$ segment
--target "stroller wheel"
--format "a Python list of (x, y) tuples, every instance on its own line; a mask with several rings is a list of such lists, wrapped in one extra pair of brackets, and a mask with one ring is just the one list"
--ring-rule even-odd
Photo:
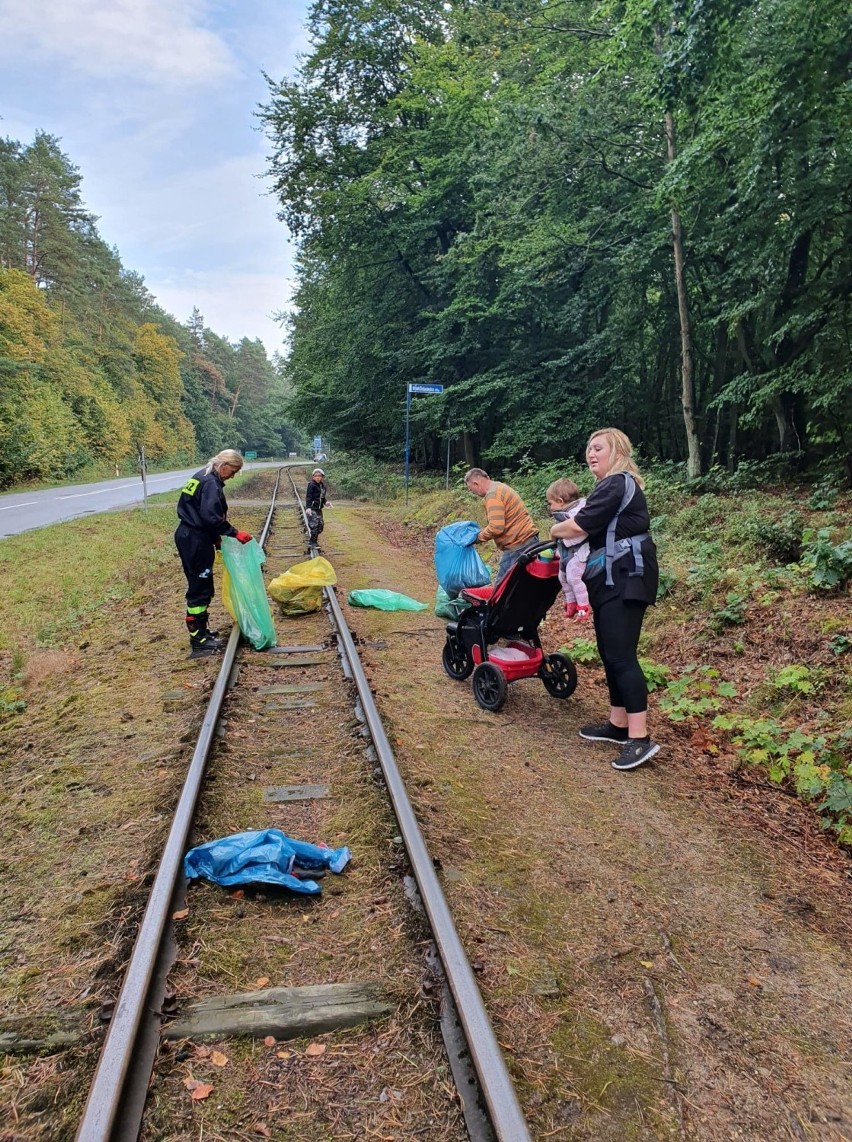
[(572, 660), (563, 654), (555, 653), (546, 656), (539, 671), (539, 675), (548, 693), (553, 697), (563, 699), (570, 697), (576, 689), (578, 680), (576, 668)]
[(474, 663), (469, 651), (459, 639), (448, 636), (442, 651), (442, 663), (445, 671), (452, 679), (460, 681), (464, 680), (473, 672)]
[(486, 711), (493, 712), (499, 711), (505, 703), (508, 692), (508, 683), (502, 671), (491, 663), (485, 662), (478, 665), (473, 673), (472, 684), (474, 698), (479, 706)]

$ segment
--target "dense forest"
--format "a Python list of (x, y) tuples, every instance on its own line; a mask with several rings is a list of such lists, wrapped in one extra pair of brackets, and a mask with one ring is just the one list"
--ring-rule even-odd
[(269, 165), (284, 219), (299, 244), (299, 276), (287, 369), (299, 420), (339, 444), (389, 458), (401, 455), (406, 386), (414, 381), (444, 384), (444, 396), (415, 398), (411, 412), (414, 458), (435, 464), (447, 435), (455, 441), (457, 459), (500, 466), (580, 454), (588, 431), (608, 422), (624, 427), (648, 456), (680, 463), (691, 478), (711, 468), (762, 464), (764, 473), (819, 469), (852, 480), (852, 379), (850, 375), (850, 287), (852, 283), (852, 10), (845, 0), (503, 0), (452, 4), (436, 0), (316, 0), (309, 14), (310, 47), (294, 77), (269, 82), (269, 100), (259, 113), (270, 147)]
[(295, 438), (285, 419), (287, 384), (278, 361), (270, 362), (262, 342), (245, 338), (235, 344), (209, 330), (197, 309), (184, 325), (158, 307), (138, 275), (122, 266), (118, 253), (103, 241), (81, 198), (81, 177), (52, 136), (40, 132), (30, 145), (0, 138), (0, 488), (22, 480), (59, 478), (135, 460), (140, 446), (151, 461), (191, 463), (224, 447), (245, 447), (269, 454), (289, 450)]

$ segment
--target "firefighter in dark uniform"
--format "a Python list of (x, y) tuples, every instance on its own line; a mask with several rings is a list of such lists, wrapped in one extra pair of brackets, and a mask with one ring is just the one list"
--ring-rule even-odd
[(306, 511), (310, 533), (310, 542), (315, 545), (319, 535), (324, 528), (323, 511), (324, 506), (331, 506), (327, 498), (327, 489), (324, 480), (324, 471), (320, 468), (315, 468), (308, 483), (306, 497)]
[(216, 455), (184, 485), (177, 504), (177, 513), (180, 521), (175, 533), (175, 542), (188, 583), (186, 595), (186, 623), (190, 640), (192, 658), (202, 657), (222, 651), (225, 641), (208, 628), (208, 608), (214, 594), (213, 569), (216, 548), (220, 546), (222, 536), (234, 537), (241, 543), (249, 542), (252, 536), (233, 527), (227, 520), (228, 505), (224, 493), (224, 483), (240, 471), (243, 465), (243, 457), (236, 450), (226, 449)]

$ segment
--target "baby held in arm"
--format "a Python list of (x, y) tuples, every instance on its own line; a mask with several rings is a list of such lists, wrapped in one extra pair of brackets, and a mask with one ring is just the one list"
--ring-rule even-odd
[[(582, 580), (589, 552), (589, 545), (586, 539), (574, 540), (567, 538), (558, 540), (557, 549), (559, 560), (559, 578), (563, 591), (566, 617), (573, 618), (575, 622), (587, 620), (591, 612), (587, 590)], [(551, 515), (558, 522), (573, 519), (586, 503), (573, 481), (563, 478), (552, 483), (547, 489), (546, 498)]]

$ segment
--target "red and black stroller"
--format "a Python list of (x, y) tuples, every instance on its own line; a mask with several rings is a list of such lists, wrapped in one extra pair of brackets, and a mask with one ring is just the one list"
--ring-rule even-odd
[[(577, 673), (572, 659), (561, 653), (543, 654), (537, 629), (560, 591), (558, 559), (541, 559), (539, 554), (553, 547), (552, 543), (539, 543), (525, 552), (497, 586), (463, 589), (459, 597), (470, 604), (456, 620), (447, 624), (447, 636), (442, 655), (443, 668), (451, 678), (461, 681), (472, 675), (473, 696), (480, 707), (491, 712), (499, 711), (506, 701), (509, 683), (522, 678), (539, 677), (550, 695), (562, 699), (568, 698), (577, 687)], [(504, 646), (494, 645), (501, 639), (506, 641)]]

